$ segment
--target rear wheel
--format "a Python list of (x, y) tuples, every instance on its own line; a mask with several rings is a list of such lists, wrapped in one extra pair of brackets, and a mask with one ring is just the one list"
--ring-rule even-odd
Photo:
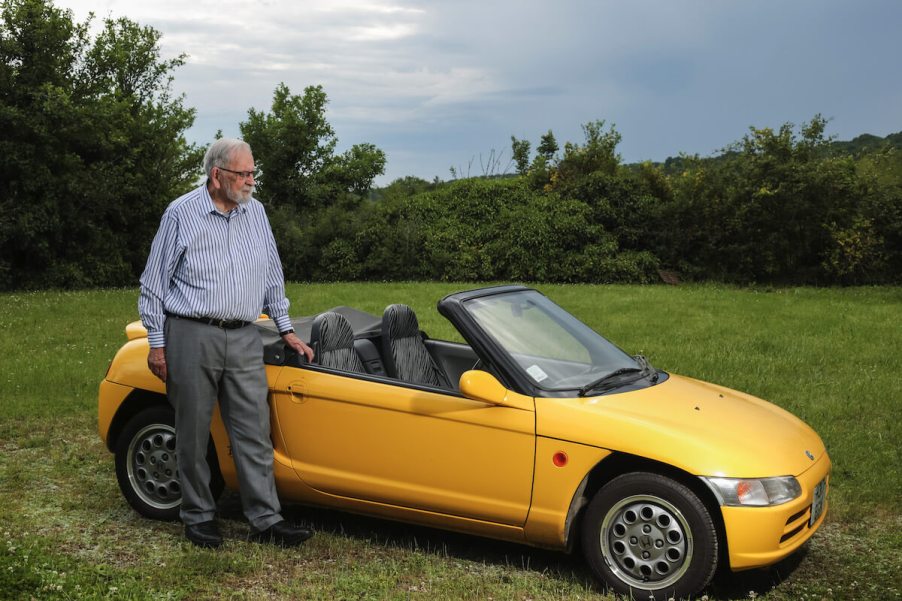
[(592, 570), (616, 592), (640, 599), (659, 599), (682, 598), (696, 594), (709, 583), (717, 567), (718, 541), (715, 525), (706, 506), (692, 490), (676, 481), (654, 473), (639, 472), (618, 476), (602, 488), (591, 502), (587, 511), (582, 532), (583, 551)]
[[(115, 449), (116, 474), (119, 486), (127, 502), (140, 514), (151, 519), (166, 520), (178, 520), (181, 501), (181, 489), (179, 484), (174, 421), (174, 413), (171, 407), (159, 405), (142, 410), (128, 421), (118, 439)], [(223, 490), (223, 483), (211, 442), (208, 457), (211, 473), (211, 491), (216, 499)]]

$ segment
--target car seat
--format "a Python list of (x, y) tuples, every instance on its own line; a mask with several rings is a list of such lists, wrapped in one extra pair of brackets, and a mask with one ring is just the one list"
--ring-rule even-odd
[(314, 351), (314, 363), (327, 367), (352, 372), (367, 373), (354, 346), (354, 336), (351, 326), (345, 317), (335, 312), (326, 312), (316, 316), (313, 321), (311, 331), (311, 345)]
[(383, 359), (389, 376), (408, 382), (450, 388), (448, 379), (429, 353), (423, 339), (416, 316), (410, 307), (402, 304), (391, 304), (383, 312), (382, 331)]
[(384, 377), (387, 375), (377, 347), (372, 340), (364, 338), (360, 338), (353, 341), (354, 348), (362, 362), (366, 372), (370, 374)]

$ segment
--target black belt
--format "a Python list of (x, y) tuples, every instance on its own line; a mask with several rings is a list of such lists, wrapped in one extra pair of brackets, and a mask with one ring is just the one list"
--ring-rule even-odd
[(221, 328), (222, 329), (237, 329), (245, 327), (253, 322), (237, 320), (229, 320), (204, 317), (193, 317), (185, 316), (169, 313), (165, 313), (169, 317), (193, 321)]

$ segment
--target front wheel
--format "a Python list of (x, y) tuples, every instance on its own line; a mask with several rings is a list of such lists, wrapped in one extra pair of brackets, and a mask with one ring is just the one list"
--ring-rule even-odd
[[(126, 500), (137, 512), (146, 517), (159, 520), (178, 520), (181, 501), (181, 489), (179, 485), (173, 409), (169, 406), (157, 405), (142, 410), (128, 421), (118, 439), (115, 448), (115, 462), (118, 484)], [(210, 488), (214, 498), (218, 497), (224, 486), (211, 442), (207, 459), (210, 466), (211, 476)]]
[(616, 477), (599, 491), (590, 504), (583, 523), (582, 544), (586, 559), (595, 574), (617, 592), (638, 599), (659, 599), (684, 598), (696, 594), (709, 583), (717, 567), (719, 543), (714, 522), (706, 506), (692, 490), (677, 481), (654, 473), (636, 472)]

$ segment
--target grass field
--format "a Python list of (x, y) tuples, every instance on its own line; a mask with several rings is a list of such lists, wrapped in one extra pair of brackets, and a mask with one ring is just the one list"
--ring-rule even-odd
[[(96, 392), (110, 359), (124, 340), (124, 325), (136, 318), (136, 289), (0, 294), (0, 599), (260, 599), (613, 599), (594, 584), (579, 557), (305, 507), (289, 507), (287, 515), (318, 530), (318, 535), (299, 550), (279, 550), (242, 541), (247, 530), (234, 494), (227, 494), (220, 505), (227, 544), (217, 552), (199, 550), (184, 541), (180, 524), (144, 521), (127, 507), (116, 486), (113, 461), (96, 434)], [(657, 367), (750, 392), (790, 410), (813, 426), (825, 441), (834, 464), (827, 524), (801, 552), (771, 569), (719, 575), (705, 595), (710, 599), (902, 599), (902, 430), (899, 418), (902, 402), (902, 288), (809, 289), (740, 289), (711, 286), (545, 286), (539, 289), (630, 353), (644, 353)], [(377, 314), (390, 302), (405, 302), (415, 308), (423, 328), (434, 338), (458, 339), (434, 308), (438, 297), (470, 286), (444, 283), (289, 285), (293, 315), (309, 314), (346, 303)]]

